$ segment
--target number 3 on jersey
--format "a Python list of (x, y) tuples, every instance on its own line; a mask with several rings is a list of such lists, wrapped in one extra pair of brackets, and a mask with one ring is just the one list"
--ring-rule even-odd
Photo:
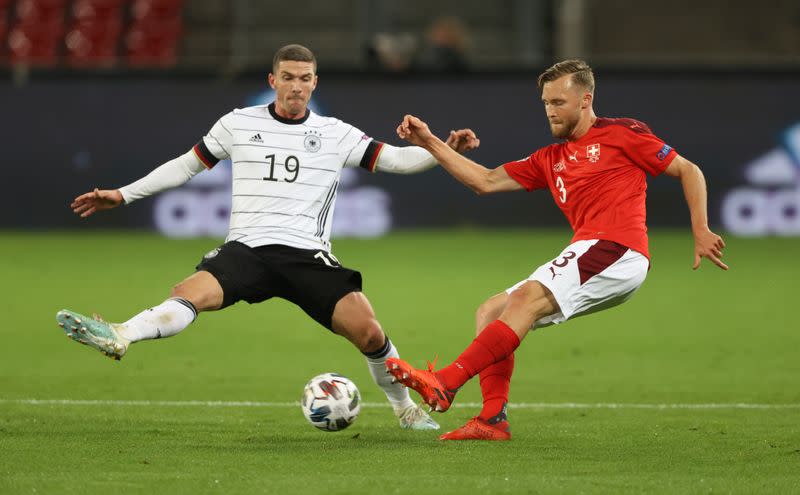
[[(291, 154), (285, 159), (284, 164), (285, 169), (288, 174), (294, 174), (290, 177), (292, 178), (286, 177), (283, 180), (290, 183), (295, 181), (298, 177), (300, 168), (299, 159)], [(268, 168), (269, 176), (262, 179), (266, 181), (279, 181), (274, 175), (275, 173), (275, 154), (265, 156), (265, 158), (268, 162)]]
[(567, 193), (566, 189), (565, 184), (561, 176), (556, 176), (556, 187), (559, 192), (559, 198), (562, 203), (566, 203), (567, 197)]

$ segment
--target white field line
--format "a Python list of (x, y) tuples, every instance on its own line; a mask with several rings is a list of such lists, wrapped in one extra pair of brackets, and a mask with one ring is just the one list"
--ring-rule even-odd
[[(189, 400), (183, 401), (145, 400), (83, 400), (61, 399), (0, 399), (0, 405), (5, 404), (37, 405), (50, 406), (56, 405), (71, 406), (140, 406), (183, 407), (280, 408), (299, 407), (299, 402), (222, 401), (203, 401)], [(760, 410), (783, 409), (800, 409), (800, 404), (723, 403), (567, 403), (509, 403), (508, 407), (512, 409), (636, 409), (655, 410), (688, 409), (698, 410), (709, 409), (755, 409)], [(389, 408), (389, 403), (364, 402), (361, 407), (376, 408)], [(454, 403), (453, 408), (472, 408), (481, 407), (480, 403)]]

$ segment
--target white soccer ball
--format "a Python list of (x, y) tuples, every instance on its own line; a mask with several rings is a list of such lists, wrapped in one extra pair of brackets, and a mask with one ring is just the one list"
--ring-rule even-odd
[(345, 429), (354, 422), (360, 411), (360, 394), (355, 384), (347, 378), (335, 373), (325, 373), (314, 377), (307, 383), (304, 389), (301, 404), (302, 411), (309, 422), (315, 427), (325, 431), (337, 431)]

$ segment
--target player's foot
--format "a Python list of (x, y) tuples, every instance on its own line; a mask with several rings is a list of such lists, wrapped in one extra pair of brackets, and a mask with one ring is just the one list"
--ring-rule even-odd
[(443, 434), (438, 438), (441, 440), (474, 440), (497, 441), (506, 441), (511, 439), (510, 428), (507, 419), (495, 424), (491, 424), (479, 417), (475, 417), (470, 420), (463, 426), (453, 431)]
[(113, 325), (102, 320), (99, 316), (95, 315), (91, 318), (66, 309), (58, 312), (56, 318), (59, 325), (70, 339), (85, 345), (93, 347), (112, 359), (120, 360), (126, 352), (130, 342), (118, 334)]
[(412, 405), (396, 412), (401, 428), (415, 430), (437, 430), (441, 427), (429, 416), (427, 412), (417, 405)]
[(399, 358), (389, 358), (386, 362), (387, 372), (393, 375), (396, 380), (402, 384), (414, 390), (422, 396), (424, 402), (430, 406), (433, 411), (444, 412), (449, 408), (453, 401), (457, 390), (448, 390), (438, 379), (435, 375), (433, 365), (428, 362), (428, 370), (419, 370), (414, 368), (407, 362)]

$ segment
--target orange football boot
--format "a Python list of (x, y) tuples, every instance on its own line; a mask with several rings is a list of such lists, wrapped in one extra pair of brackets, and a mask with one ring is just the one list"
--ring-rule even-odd
[(386, 362), (387, 372), (391, 374), (400, 383), (414, 390), (422, 396), (423, 401), (430, 406), (432, 410), (439, 412), (444, 412), (449, 409), (454, 399), (457, 390), (448, 390), (438, 379), (434, 373), (435, 359), (434, 364), (428, 363), (428, 370), (421, 370), (413, 368), (410, 364), (399, 358), (389, 358)]
[(511, 439), (511, 435), (509, 425), (507, 421), (502, 421), (496, 424), (491, 424), (478, 417), (474, 417), (463, 426), (453, 431), (443, 434), (438, 438), (441, 440), (475, 440), (498, 441), (507, 441)]

